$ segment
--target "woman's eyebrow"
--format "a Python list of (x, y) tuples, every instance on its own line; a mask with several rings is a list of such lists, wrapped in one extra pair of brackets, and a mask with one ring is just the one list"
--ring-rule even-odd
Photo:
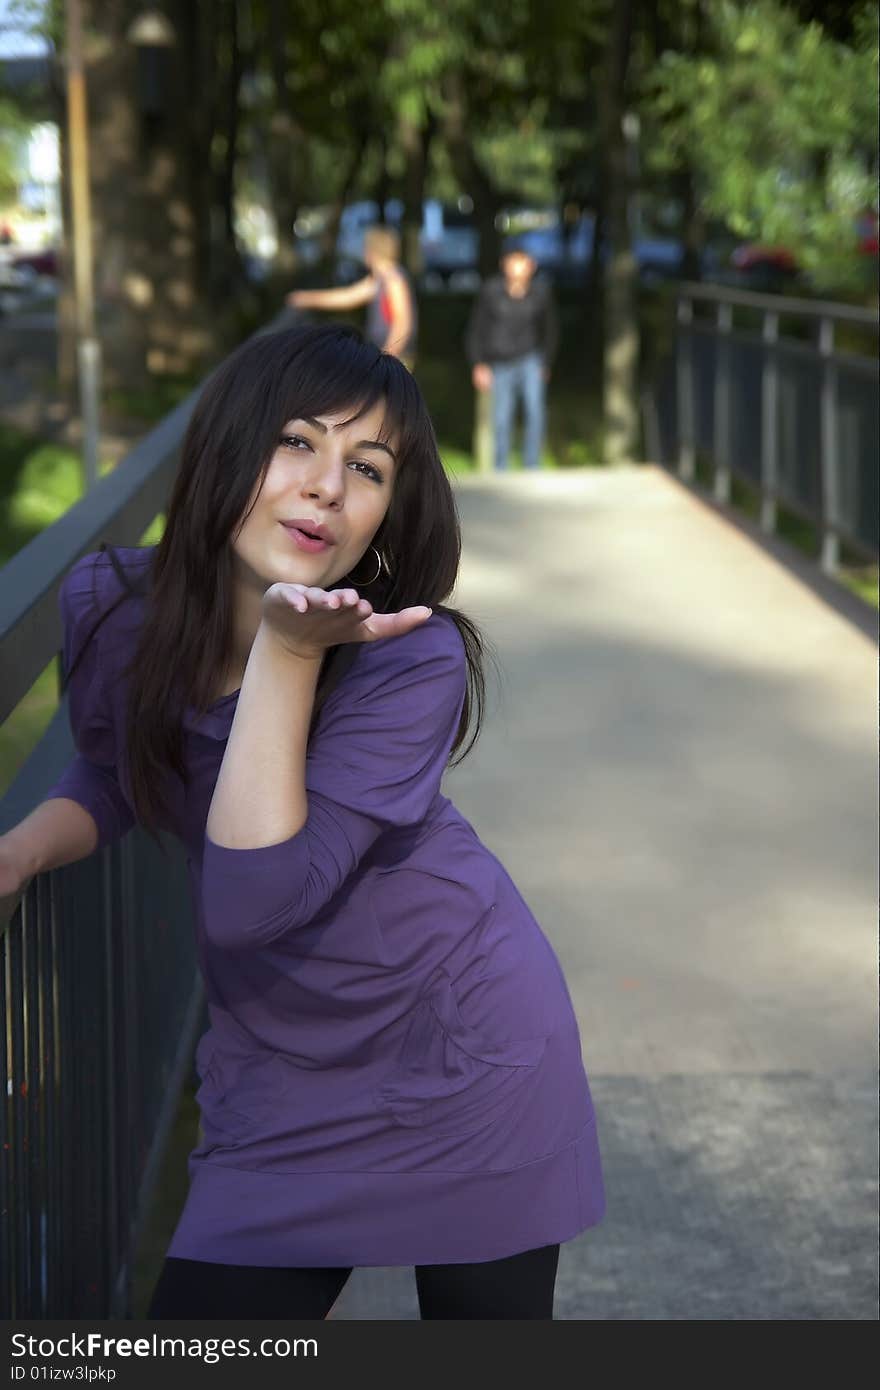
[(384, 451), (392, 460), (396, 462), (396, 456), (392, 449), (386, 444), (377, 440), (368, 441), (359, 441), (354, 447), (360, 449), (371, 449)]
[[(359, 449), (376, 449), (384, 451), (396, 463), (396, 454), (387, 444), (377, 440), (363, 440), (352, 446)], [(328, 432), (327, 426), (315, 418), (301, 415), (300, 419), (304, 422), (315, 428), (325, 436)], [(343, 428), (342, 424), (333, 428)]]

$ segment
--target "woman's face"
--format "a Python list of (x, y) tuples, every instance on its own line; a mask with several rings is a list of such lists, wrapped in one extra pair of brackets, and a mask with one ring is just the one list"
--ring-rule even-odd
[[(384, 518), (391, 500), (396, 464), (393, 439), (383, 443), (384, 403), (380, 401), (369, 411), (346, 424), (348, 412), (314, 418), (290, 419), (285, 425), (254, 505), (232, 545), (239, 576), (263, 589), (278, 581), (328, 588), (355, 569)], [(374, 557), (370, 554), (369, 573), (374, 571)]]

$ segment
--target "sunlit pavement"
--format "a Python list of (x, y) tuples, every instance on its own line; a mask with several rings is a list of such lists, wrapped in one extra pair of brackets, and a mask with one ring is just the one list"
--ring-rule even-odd
[[(877, 1317), (877, 854), (876, 646), (868, 636), (762, 548), (658, 468), (652, 467), (466, 478), (458, 487), (466, 551), (458, 601), (494, 639), (505, 677), (477, 747), (444, 788), (508, 867), (562, 961), (578, 1013), (605, 1161), (609, 1207), (605, 1223), (562, 1247), (556, 1305), (559, 1319), (693, 1320), (870, 1319)], [(416, 1318), (411, 1270), (359, 1270), (336, 1305), (334, 1318)]]

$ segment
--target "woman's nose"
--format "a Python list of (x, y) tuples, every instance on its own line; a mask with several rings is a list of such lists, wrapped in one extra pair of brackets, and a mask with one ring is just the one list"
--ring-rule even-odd
[(320, 499), (327, 504), (341, 500), (344, 494), (345, 474), (342, 460), (323, 458), (318, 456), (303, 481), (303, 491), (312, 497)]

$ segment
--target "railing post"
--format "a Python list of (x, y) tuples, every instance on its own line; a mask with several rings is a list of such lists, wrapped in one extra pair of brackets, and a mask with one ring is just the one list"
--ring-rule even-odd
[(762, 332), (764, 347), (762, 363), (762, 388), (761, 393), (762, 411), (761, 434), (761, 497), (760, 526), (765, 533), (775, 532), (777, 519), (776, 496), (778, 485), (778, 360), (776, 345), (778, 339), (779, 317), (778, 313), (765, 311), (763, 315)]
[(714, 472), (713, 493), (716, 500), (727, 503), (730, 498), (730, 357), (729, 336), (732, 324), (732, 306), (727, 302), (718, 303), (716, 319), (718, 331), (714, 391), (714, 425), (713, 438)]
[(693, 341), (690, 329), (693, 319), (693, 302), (688, 296), (680, 296), (677, 301), (677, 321), (679, 326), (676, 348), (677, 416), (678, 453), (678, 475), (685, 480), (692, 480), (695, 475), (695, 434), (693, 366)]
[(822, 364), (822, 377), (820, 405), (821, 473), (821, 567), (826, 573), (834, 574), (839, 566), (839, 539), (835, 529), (839, 518), (839, 479), (837, 437), (837, 368), (833, 359), (834, 341), (834, 320), (824, 316), (819, 323), (819, 348)]

